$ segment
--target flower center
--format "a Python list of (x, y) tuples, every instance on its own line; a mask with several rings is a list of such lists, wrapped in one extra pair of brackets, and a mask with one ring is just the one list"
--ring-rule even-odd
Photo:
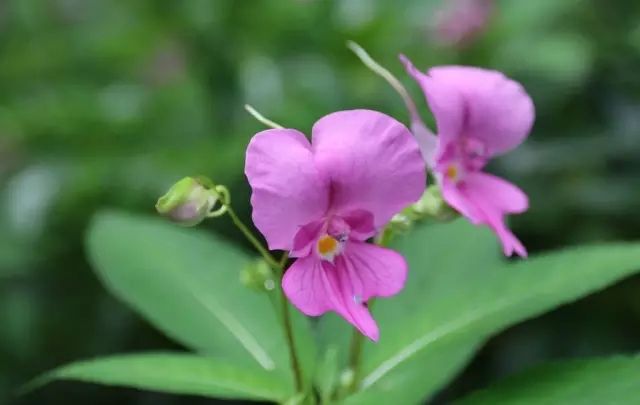
[(347, 240), (341, 236), (336, 237), (326, 234), (319, 238), (316, 246), (316, 250), (319, 256), (323, 259), (332, 262), (335, 257), (341, 253), (345, 241)]
[(448, 178), (453, 180), (456, 179), (456, 178), (458, 174), (458, 168), (454, 165), (450, 165), (446, 170), (445, 174)]
[(334, 252), (338, 249), (339, 245), (338, 241), (329, 235), (325, 235), (319, 240), (317, 245), (319, 254), (324, 255), (330, 254)]
[(464, 170), (462, 168), (459, 163), (455, 162), (448, 164), (444, 172), (444, 176), (448, 179), (454, 183), (458, 183), (462, 178), (464, 174)]

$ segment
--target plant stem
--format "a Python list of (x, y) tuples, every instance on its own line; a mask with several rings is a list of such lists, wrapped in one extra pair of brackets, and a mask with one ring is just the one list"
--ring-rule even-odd
[[(354, 330), (350, 344), (349, 355), (349, 368), (353, 373), (352, 382), (349, 388), (348, 392), (352, 393), (358, 390), (357, 389), (360, 381), (360, 362), (364, 340), (364, 335), (354, 328)], [(368, 309), (371, 311), (374, 303), (376, 302), (374, 297), (367, 302)]]
[(244, 107), (247, 112), (248, 112), (261, 123), (273, 129), (283, 129), (284, 127), (266, 118), (261, 114), (254, 108), (251, 106), (247, 104), (246, 103)]
[[(296, 389), (299, 393), (303, 391), (303, 381), (301, 367), (297, 355), (294, 338), (293, 328), (291, 318), (291, 313), (289, 307), (289, 303), (282, 288), (279, 288), (281, 295), (282, 310), (285, 335), (289, 349), (289, 351), (291, 366), (294, 376)], [(284, 275), (285, 266), (288, 259), (288, 252), (285, 252), (280, 261), (281, 274)]]
[(267, 263), (274, 269), (281, 269), (280, 265), (273, 257), (269, 252), (260, 242), (253, 234), (250, 230), (239, 218), (235, 212), (230, 205), (227, 205), (227, 211), (233, 222), (244, 235), (247, 239), (262, 256)]
[[(303, 379), (300, 364), (296, 352), (294, 335), (288, 301), (281, 286), (278, 289), (281, 295), (280, 299), (282, 307), (282, 319), (285, 336), (289, 350), (292, 371), (294, 375), (296, 390), (298, 392), (303, 392)], [(268, 264), (279, 271), (280, 278), (282, 278), (288, 258), (288, 252), (285, 251), (279, 262), (275, 260), (271, 254), (260, 242), (253, 234), (250, 230), (238, 217), (229, 204), (225, 204), (229, 215), (234, 223), (262, 256)]]

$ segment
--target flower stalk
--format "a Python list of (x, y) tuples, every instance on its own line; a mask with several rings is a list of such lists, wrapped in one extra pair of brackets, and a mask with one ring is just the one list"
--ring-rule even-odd
[[(232, 208), (227, 194), (222, 196), (222, 203), (226, 208), (227, 213), (237, 227), (271, 267), (278, 271), (280, 280), (284, 274), (285, 268), (288, 258), (288, 252), (284, 253), (280, 261), (277, 261), (255, 236), (251, 231), (240, 219)], [(288, 301), (282, 289), (283, 288), (279, 288), (281, 296), (282, 314), (281, 320), (289, 351), (292, 371), (294, 375), (295, 385), (297, 392), (302, 392), (304, 387), (301, 369), (295, 346), (295, 341)]]
[(261, 114), (254, 108), (250, 105), (249, 104), (245, 104), (244, 109), (250, 114), (257, 120), (263, 124), (273, 129), (283, 129), (284, 127), (268, 119)]

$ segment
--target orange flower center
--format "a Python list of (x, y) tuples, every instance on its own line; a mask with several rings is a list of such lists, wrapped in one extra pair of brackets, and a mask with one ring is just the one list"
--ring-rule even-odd
[(322, 256), (329, 256), (333, 254), (338, 250), (339, 246), (339, 242), (334, 238), (328, 235), (325, 235), (318, 241), (317, 246), (318, 253)]
[(459, 172), (458, 168), (454, 165), (451, 165), (446, 169), (445, 174), (449, 179), (454, 180), (456, 179), (459, 173)]

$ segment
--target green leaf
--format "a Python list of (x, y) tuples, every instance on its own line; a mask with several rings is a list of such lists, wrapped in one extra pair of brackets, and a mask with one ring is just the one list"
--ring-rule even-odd
[[(406, 255), (414, 272), (421, 267), (440, 274), (433, 279), (434, 284), (423, 290), (424, 303), (406, 317), (403, 312), (397, 312), (393, 323), (381, 323), (382, 334), (378, 345), (367, 343), (362, 369), (361, 392), (348, 398), (345, 404), (353, 405), (394, 399), (397, 404), (415, 404), (432, 395), (464, 366), (476, 350), (487, 338), (509, 326), (606, 287), (636, 272), (640, 266), (640, 244), (615, 244), (574, 248), (520, 261), (515, 264), (504, 263), (487, 267), (484, 256), (478, 255), (475, 263), (469, 262), (462, 267), (449, 267), (435, 255), (427, 248), (435, 236), (447, 233), (446, 227), (462, 225), (450, 224), (435, 226), (411, 235), (399, 245), (399, 250)], [(473, 260), (466, 250), (474, 250), (468, 236), (476, 234), (480, 243), (483, 230), (466, 227), (467, 236), (444, 248), (452, 255), (461, 255)]]
[(196, 395), (227, 399), (251, 399), (281, 401), (287, 398), (292, 389), (288, 381), (264, 370), (242, 367), (227, 361), (189, 354), (167, 353), (146, 353), (121, 355), (78, 362), (63, 366), (45, 374), (26, 386), (26, 390), (32, 390), (55, 380), (74, 380), (111, 386), (130, 387), (174, 394)]
[[(201, 353), (229, 359), (236, 363), (251, 364), (257, 368), (282, 373), (291, 377), (288, 351), (281, 325), (266, 293), (250, 290), (240, 283), (240, 269), (252, 258), (219, 238), (199, 230), (185, 229), (159, 219), (140, 217), (122, 213), (106, 212), (97, 215), (92, 222), (87, 239), (88, 252), (95, 269), (108, 289), (172, 338)], [(309, 322), (296, 314), (294, 321), (297, 349), (301, 355), (306, 373), (310, 375), (315, 366), (315, 344), (311, 338)]]
[(636, 403), (640, 395), (640, 356), (632, 356), (568, 361), (568, 362), (540, 365), (499, 382), (462, 400), (455, 403), (455, 405), (568, 405), (617, 404), (624, 405)]

